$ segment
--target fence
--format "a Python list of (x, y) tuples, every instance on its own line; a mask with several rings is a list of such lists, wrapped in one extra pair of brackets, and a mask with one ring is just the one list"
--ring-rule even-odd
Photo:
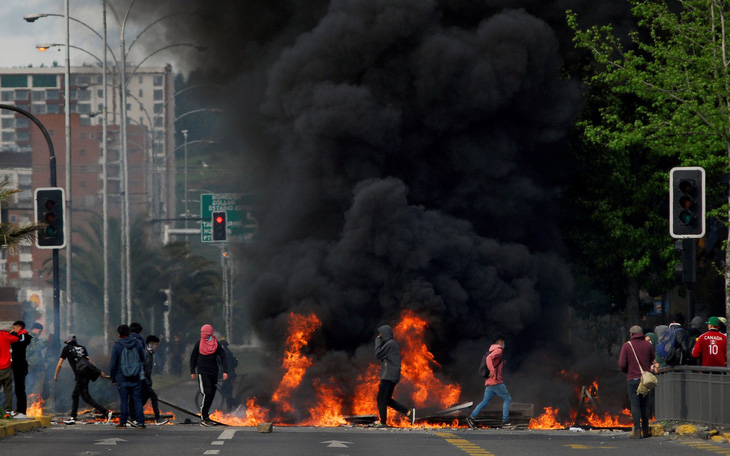
[(660, 421), (666, 420), (691, 422), (710, 425), (730, 426), (730, 391), (730, 369), (715, 367), (685, 366), (677, 366), (660, 371), (655, 395), (656, 413), (656, 419)]

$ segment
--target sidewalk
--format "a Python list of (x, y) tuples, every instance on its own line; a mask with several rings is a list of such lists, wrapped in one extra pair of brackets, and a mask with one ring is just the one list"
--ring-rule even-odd
[(50, 426), (51, 422), (51, 416), (43, 416), (36, 418), (31, 418), (23, 420), (5, 419), (0, 419), (0, 438), (14, 435), (17, 432), (27, 432), (33, 429), (43, 427)]

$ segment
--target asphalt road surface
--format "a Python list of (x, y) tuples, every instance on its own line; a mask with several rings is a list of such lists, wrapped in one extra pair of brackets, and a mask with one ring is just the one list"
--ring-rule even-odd
[(730, 445), (698, 440), (674, 440), (663, 436), (640, 440), (631, 440), (625, 432), (590, 432), (469, 429), (380, 429), (357, 427), (327, 428), (297, 427), (275, 427), (272, 433), (258, 433), (255, 428), (217, 427), (208, 428), (197, 425), (151, 426), (146, 429), (116, 429), (112, 426), (88, 424), (71, 426), (57, 425), (47, 428), (0, 439), (0, 454), (31, 456), (111, 455), (168, 456), (239, 455), (272, 456), (360, 456), (491, 456), (510, 455), (529, 456), (538, 455), (599, 456), (639, 454), (648, 455), (705, 456), (730, 453)]

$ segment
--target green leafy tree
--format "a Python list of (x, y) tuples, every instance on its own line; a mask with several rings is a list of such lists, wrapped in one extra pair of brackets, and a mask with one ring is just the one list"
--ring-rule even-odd
[[(643, 1), (631, 0), (632, 12), (638, 28), (627, 37), (619, 36), (611, 26), (595, 26), (584, 30), (579, 28), (577, 15), (568, 11), (568, 23), (575, 31), (575, 46), (590, 50), (593, 60), (586, 82), (592, 90), (604, 91), (602, 100), (595, 100), (594, 112), (579, 124), (585, 140), (603, 151), (603, 159), (611, 162), (606, 171), (619, 174), (606, 177), (613, 185), (625, 183), (615, 188), (618, 199), (629, 189), (636, 189), (648, 216), (635, 218), (638, 205), (623, 212), (609, 205), (604, 226), (614, 239), (624, 239), (626, 247), (641, 250), (616, 252), (627, 257), (622, 266), (629, 277), (639, 277), (643, 274), (656, 275), (657, 270), (652, 271), (652, 257), (672, 265), (665, 208), (657, 211), (655, 204), (667, 205), (658, 196), (667, 194), (668, 171), (673, 166), (703, 166), (708, 174), (708, 206), (713, 209), (708, 215), (727, 221), (727, 187), (723, 182), (730, 155), (730, 86), (727, 24), (730, 24), (730, 5), (720, 0), (696, 0), (671, 3), (655, 0)], [(726, 248), (724, 259), (717, 266), (724, 276), (726, 309), (730, 312), (730, 259)], [(670, 275), (669, 268), (665, 268), (664, 278)], [(598, 215), (605, 208), (598, 207)]]
[[(0, 246), (15, 251), (21, 242), (32, 242), (36, 231), (40, 228), (40, 225), (32, 223), (20, 225), (16, 225), (5, 223), (0, 223)], [(15, 196), (20, 190), (8, 188), (8, 182), (3, 180), (0, 184), (0, 205), (4, 206), (9, 203), (14, 202)]]

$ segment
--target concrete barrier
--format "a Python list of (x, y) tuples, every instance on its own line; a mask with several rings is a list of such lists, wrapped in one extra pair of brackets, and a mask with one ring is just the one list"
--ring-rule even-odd
[(17, 432), (27, 432), (33, 429), (48, 426), (50, 426), (51, 421), (51, 417), (39, 417), (26, 420), (0, 420), (0, 438), (14, 435)]

